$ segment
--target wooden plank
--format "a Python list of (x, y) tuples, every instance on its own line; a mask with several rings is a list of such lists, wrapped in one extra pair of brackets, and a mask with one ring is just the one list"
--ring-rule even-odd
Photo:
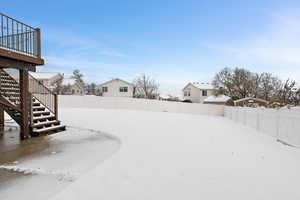
[(4, 124), (5, 120), (4, 115), (4, 110), (0, 108), (0, 132), (3, 132), (4, 130)]
[(8, 58), (16, 60), (25, 62), (30, 64), (37, 65), (44, 65), (44, 60), (40, 58), (27, 55), (15, 52), (5, 49), (0, 48), (0, 56), (7, 58)]
[(30, 134), (29, 119), (29, 105), (27, 101), (28, 96), (29, 86), (28, 71), (26, 70), (19, 70), (20, 85), (20, 89), (21, 95), (20, 93), (21, 105), (21, 117), (20, 130), (21, 138), (23, 139), (30, 138)]
[(0, 56), (0, 68), (9, 68), (22, 69), (26, 69), (30, 71), (34, 71), (35, 73), (36, 69), (36, 66), (32, 64), (20, 61), (7, 58), (3, 57)]
[(21, 112), (21, 109), (10, 103), (4, 98), (0, 96), (0, 104), (1, 104), (6, 107), (9, 107), (10, 108), (18, 111)]

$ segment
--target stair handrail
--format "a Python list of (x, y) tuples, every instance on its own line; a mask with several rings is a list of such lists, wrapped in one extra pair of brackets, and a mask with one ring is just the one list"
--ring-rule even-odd
[[(32, 103), (32, 97), (33, 97), (40, 103), (47, 108), (50, 112), (54, 114), (57, 120), (58, 112), (58, 103), (57, 94), (52, 91), (44, 85), (38, 80), (28, 73), (29, 83), (29, 90), (28, 92), (30, 107), (31, 108), (29, 112), (31, 121), (32, 121), (33, 108)], [(19, 84), (19, 82), (12, 76), (6, 71), (0, 68), (0, 72), (1, 71), (7, 74), (10, 78), (12, 80), (16, 83)], [(1, 88), (0, 91), (1, 93)]]
[[(36, 99), (42, 104), (51, 112), (56, 116), (57, 116), (57, 112), (58, 108), (57, 103), (57, 94), (52, 91), (38, 80), (39, 79), (34, 78), (30, 73), (29, 76), (29, 91), (35, 99)], [(45, 92), (47, 93), (42, 93)], [(47, 95), (49, 96), (46, 96)], [(46, 98), (47, 97), (49, 98)]]

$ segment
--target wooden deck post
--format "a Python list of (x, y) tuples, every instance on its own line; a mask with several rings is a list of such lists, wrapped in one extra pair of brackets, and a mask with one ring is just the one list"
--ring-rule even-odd
[(5, 120), (4, 115), (4, 110), (2, 109), (0, 109), (0, 132), (3, 132), (4, 130), (4, 124)]
[(21, 110), (21, 118), (20, 129), (21, 139), (25, 139), (30, 137), (29, 122), (29, 104), (27, 103), (28, 97), (29, 82), (28, 75), (28, 71), (24, 69), (20, 69), (19, 71), (20, 89)]

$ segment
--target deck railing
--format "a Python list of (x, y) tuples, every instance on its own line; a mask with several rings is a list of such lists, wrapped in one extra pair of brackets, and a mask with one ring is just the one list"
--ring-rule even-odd
[(40, 29), (36, 28), (34, 28), (19, 21), (0, 13), (0, 48), (8, 49), (9, 50), (14, 51), (28, 55), (33, 56), (40, 58), (41, 56), (41, 48)]

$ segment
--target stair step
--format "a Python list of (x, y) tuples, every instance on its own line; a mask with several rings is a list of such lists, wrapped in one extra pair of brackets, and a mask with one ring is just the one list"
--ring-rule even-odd
[(35, 107), (39, 107), (41, 104), (37, 102), (34, 102), (33, 105)]
[(20, 89), (18, 88), (11, 88), (1, 87), (1, 91), (6, 92), (13, 92), (20, 93)]
[(44, 115), (46, 116), (33, 117), (33, 120), (38, 120), (51, 119), (55, 118), (55, 116), (53, 115)]
[(65, 129), (65, 125), (55, 125), (57, 126), (45, 127), (47, 128), (35, 129), (37, 128), (33, 129), (33, 132), (37, 133), (41, 133), (50, 131), (59, 130), (59, 129), (64, 130)]
[(2, 89), (2, 93), (1, 91), (2, 95), (6, 96), (4, 95), (9, 96), (20, 96), (20, 93), (13, 92), (3, 91)]
[(34, 115), (45, 114), (49, 115), (50, 113), (50, 111), (33, 111), (33, 113)]
[(37, 107), (33, 107), (33, 111), (44, 111), (46, 108), (42, 106), (35, 106)]
[(30, 127), (34, 128), (39, 127), (46, 125), (55, 124), (59, 125), (60, 123), (60, 121), (56, 120), (52, 121), (48, 121), (44, 122), (35, 123)]

